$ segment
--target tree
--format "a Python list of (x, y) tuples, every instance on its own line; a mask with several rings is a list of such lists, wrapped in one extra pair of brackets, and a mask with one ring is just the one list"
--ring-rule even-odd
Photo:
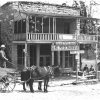
[[(83, 19), (81, 20), (80, 21), (80, 34), (94, 35), (96, 35), (96, 28), (95, 21), (94, 21), (91, 19), (86, 20), (88, 19)], [(87, 58), (85, 59), (89, 59), (93, 58), (93, 60), (95, 56), (94, 55), (95, 45), (93, 44), (94, 45), (90, 44), (83, 44), (85, 52), (85, 54), (83, 54), (83, 57)], [(87, 12), (86, 6), (85, 3), (86, 2), (80, 1), (80, 16), (87, 17), (88, 17)]]

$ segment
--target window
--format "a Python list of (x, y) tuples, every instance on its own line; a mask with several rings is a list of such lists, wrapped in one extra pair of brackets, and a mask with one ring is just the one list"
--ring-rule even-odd
[(53, 18), (47, 18), (49, 17), (43, 18), (45, 17), (40, 17), (30, 16), (29, 19), (29, 32), (32, 33), (53, 33)]
[(35, 17), (34, 16), (30, 16), (29, 19), (29, 32), (34, 33), (35, 33)]
[(14, 33), (26, 33), (26, 20), (24, 18), (23, 20), (19, 20), (14, 22)]
[(74, 54), (70, 54), (70, 51), (66, 51), (65, 54), (65, 67), (67, 68), (71, 68), (75, 66), (75, 55)]
[(42, 17), (36, 17), (36, 33), (42, 33)]
[(43, 21), (43, 33), (49, 33), (49, 18), (44, 18)]
[(70, 34), (70, 24), (66, 22), (64, 24), (64, 33), (66, 34)]
[(53, 18), (50, 18), (50, 33), (53, 33)]

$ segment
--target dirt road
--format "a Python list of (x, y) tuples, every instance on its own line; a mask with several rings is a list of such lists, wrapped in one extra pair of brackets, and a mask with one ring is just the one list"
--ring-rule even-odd
[(53, 81), (49, 83), (48, 91), (50, 92), (46, 93), (42, 92), (44, 91), (38, 91), (37, 87), (37, 83), (34, 83), (34, 87), (35, 93), (33, 93), (29, 92), (29, 88), (28, 87), (26, 92), (23, 91), (22, 86), (21, 84), (17, 84), (13, 92), (9, 93), (0, 93), (0, 99), (3, 100), (99, 100), (100, 98), (100, 83), (94, 84), (90, 84), (86, 85), (86, 84), (73, 85), (68, 83), (69, 82), (63, 81)]

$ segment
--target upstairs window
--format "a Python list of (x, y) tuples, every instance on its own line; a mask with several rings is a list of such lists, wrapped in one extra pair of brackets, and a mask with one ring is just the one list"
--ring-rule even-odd
[(49, 33), (49, 18), (44, 18), (43, 21), (43, 33)]
[(23, 20), (19, 20), (14, 22), (14, 33), (17, 33), (15, 34), (20, 33), (26, 33), (26, 20), (24, 18)]

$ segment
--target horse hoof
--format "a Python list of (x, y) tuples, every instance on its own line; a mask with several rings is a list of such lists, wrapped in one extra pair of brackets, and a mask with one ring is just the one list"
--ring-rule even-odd
[(34, 90), (31, 90), (32, 93), (34, 93)]
[(34, 91), (30, 91), (33, 93), (34, 93)]
[(45, 93), (49, 92), (47, 91), (49, 90), (44, 90)]
[(26, 89), (22, 89), (25, 91), (26, 93)]
[(42, 89), (40, 88), (37, 89), (40, 91), (42, 91)]

